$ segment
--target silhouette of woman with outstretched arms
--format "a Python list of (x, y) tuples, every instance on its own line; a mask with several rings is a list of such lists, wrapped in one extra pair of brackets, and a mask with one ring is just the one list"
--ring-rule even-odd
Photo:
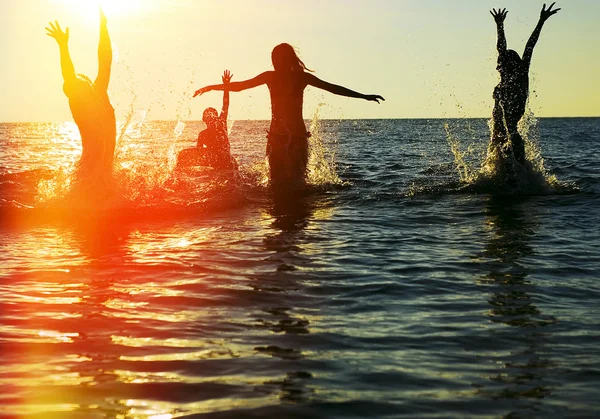
[[(267, 85), (270, 93), (272, 118), (267, 138), (267, 155), (269, 160), (271, 184), (275, 190), (289, 189), (291, 187), (301, 187), (305, 186), (306, 169), (308, 161), (308, 139), (311, 133), (307, 132), (302, 114), (303, 102), (303, 94), (306, 87), (311, 86), (342, 96), (363, 99), (379, 103), (385, 99), (378, 95), (365, 95), (341, 86), (326, 82), (309, 73), (307, 68), (297, 55), (293, 47), (285, 42), (274, 47), (271, 55), (274, 71), (266, 71), (249, 80), (233, 82), (229, 83), (227, 87), (232, 93), (253, 88), (262, 85)], [(204, 86), (195, 92), (194, 97), (212, 90), (224, 90), (225, 84)]]
[(555, 3), (552, 3), (547, 9), (544, 3), (538, 23), (526, 44), (522, 60), (516, 51), (508, 49), (504, 32), (504, 24), (508, 11), (504, 9), (492, 9), (491, 13), (497, 25), (497, 47), (499, 55), (497, 68), (501, 78), (500, 83), (495, 87), (493, 96), (495, 100), (495, 104), (493, 112), (493, 129), (491, 146), (500, 147), (504, 155), (512, 151), (516, 160), (523, 164), (525, 160), (524, 142), (517, 129), (517, 125), (524, 113), (529, 91), (529, 70), (534, 48), (539, 38), (543, 25), (549, 17), (557, 13), (560, 9), (551, 10)]
[(96, 79), (93, 83), (86, 75), (77, 74), (71, 58), (68, 45), (69, 35), (69, 28), (62, 30), (58, 22), (51, 23), (46, 27), (47, 35), (53, 38), (57, 41), (60, 50), (61, 68), (64, 82), (63, 91), (68, 98), (71, 112), (80, 132), (82, 143), (82, 154), (80, 162), (80, 169), (84, 175), (100, 176), (110, 174), (112, 168), (116, 138), (116, 123), (114, 109), (110, 102), (107, 90), (110, 78), (112, 62), (112, 48), (107, 26), (107, 18), (100, 9), (100, 35), (98, 49), (98, 73)]

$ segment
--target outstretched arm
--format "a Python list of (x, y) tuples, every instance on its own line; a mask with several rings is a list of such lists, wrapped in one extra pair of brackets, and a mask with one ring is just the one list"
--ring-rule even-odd
[[(268, 76), (269, 72), (265, 72), (257, 76), (252, 79), (236, 82), (230, 82), (227, 86), (229, 91), (237, 92), (245, 90), (259, 86), (267, 83)], [(218, 90), (225, 91), (225, 84), (219, 84), (217, 85), (211, 85), (203, 87), (195, 92), (193, 97), (200, 95), (209, 91)]]
[(538, 23), (535, 28), (526, 45), (523, 55), (523, 60), (525, 65), (529, 67), (532, 58), (533, 50), (539, 38), (543, 25), (548, 18), (556, 13), (561, 10), (560, 8), (553, 10), (552, 9), (555, 3), (554, 1), (546, 10), (546, 4), (543, 4), (543, 6)]
[(220, 117), (225, 123), (227, 121), (229, 105), (230, 94), (229, 93), (229, 86), (232, 76), (229, 70), (225, 70), (222, 79), (224, 87), (223, 102), (222, 111)]
[(507, 49), (507, 44), (505, 35), (504, 30), (504, 21), (506, 18), (508, 12), (505, 8), (501, 10), (492, 9), (490, 12), (494, 18), (497, 26), (497, 49), (499, 54), (502, 55)]
[(353, 98), (357, 98), (364, 99), (370, 101), (374, 101), (378, 103), (385, 100), (382, 96), (376, 95), (367, 95), (359, 93), (344, 87), (326, 82), (309, 73), (304, 73), (307, 78), (307, 84), (329, 92), (334, 94)]
[(98, 63), (99, 61), (98, 74), (95, 83), (96, 86), (104, 90), (107, 90), (109, 84), (113, 55), (111, 43), (107, 26), (107, 20), (101, 8), (100, 10), (100, 36), (98, 48)]
[(60, 50), (61, 66), (62, 74), (64, 81), (69, 81), (75, 78), (76, 75), (73, 63), (71, 59), (68, 46), (69, 32), (69, 28), (66, 28), (64, 33), (57, 21), (53, 22), (55, 23), (49, 22), (50, 27), (46, 27), (47, 35), (53, 38), (57, 41)]

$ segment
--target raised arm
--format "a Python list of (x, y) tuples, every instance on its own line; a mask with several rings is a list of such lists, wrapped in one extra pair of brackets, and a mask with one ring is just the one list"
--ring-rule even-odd
[(95, 83), (96, 86), (107, 91), (109, 83), (111, 70), (113, 55), (111, 43), (107, 26), (107, 20), (101, 8), (100, 11), (100, 35), (98, 49), (98, 74)]
[(354, 98), (358, 98), (379, 103), (380, 100), (384, 101), (385, 100), (382, 96), (376, 95), (366, 95), (349, 89), (342, 86), (337, 85), (326, 82), (309, 73), (304, 73), (307, 80), (307, 84), (329, 92), (338, 95)]
[(60, 50), (61, 68), (62, 74), (64, 81), (74, 80), (76, 75), (73, 63), (71, 59), (68, 46), (69, 32), (69, 28), (66, 28), (64, 33), (57, 21), (53, 22), (55, 23), (49, 22), (50, 27), (46, 27), (47, 35), (53, 38), (57, 41)]
[(222, 79), (224, 87), (223, 102), (222, 112), (221, 113), (220, 118), (226, 123), (228, 115), (229, 103), (230, 96), (228, 87), (229, 87), (230, 82), (233, 75), (231, 74), (229, 70), (225, 70)]
[(545, 22), (548, 18), (556, 13), (561, 10), (560, 8), (553, 10), (552, 9), (555, 3), (554, 1), (546, 10), (546, 4), (543, 4), (542, 10), (540, 14), (540, 18), (526, 45), (523, 55), (523, 61), (526, 66), (529, 67), (532, 58), (533, 50), (538, 40), (543, 26)]
[(504, 30), (504, 21), (506, 18), (508, 12), (505, 8), (501, 10), (492, 9), (490, 12), (494, 18), (497, 26), (497, 49), (499, 54), (501, 55), (506, 52), (507, 48), (507, 44), (505, 35)]
[[(265, 72), (251, 79), (237, 82), (230, 82), (227, 86), (229, 91), (237, 92), (245, 90), (259, 86), (267, 83), (269, 72)], [(217, 85), (211, 85), (203, 87), (195, 92), (193, 97), (200, 95), (209, 91), (217, 90), (224, 91), (225, 89), (225, 84), (219, 84)]]

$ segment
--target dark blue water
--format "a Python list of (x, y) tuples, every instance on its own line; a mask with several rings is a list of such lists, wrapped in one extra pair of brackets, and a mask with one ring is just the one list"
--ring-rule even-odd
[(529, 127), (530, 150), (538, 147), (537, 165), (544, 168), (544, 185), (513, 190), (462, 182), (451, 143), (463, 152), (464, 165), (475, 174), (482, 163), (490, 134), (485, 120), (370, 120), (313, 122), (312, 194), (287, 201), (274, 201), (265, 185), (265, 122), (235, 121), (231, 131), (232, 149), (242, 168), (242, 174), (201, 172), (189, 177), (172, 173), (175, 152), (191, 144), (200, 124), (167, 122), (130, 126), (117, 147), (117, 196), (88, 204), (68, 201), (69, 176), (79, 152), (76, 130), (69, 124), (0, 124), (1, 194), (0, 257), (0, 416), (24, 418), (145, 418), (239, 417), (356, 418), (373, 417), (506, 418), (595, 417), (600, 408), (600, 282), (600, 152), (600, 119), (584, 119), (542, 119)]

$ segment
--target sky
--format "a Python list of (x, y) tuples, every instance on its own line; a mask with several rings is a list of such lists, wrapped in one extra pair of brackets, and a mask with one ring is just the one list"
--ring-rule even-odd
[[(496, 69), (496, 28), (489, 10), (493, 7), (506, 7), (509, 11), (505, 25), (508, 47), (521, 53), (538, 20), (543, 1), (531, 0), (307, 0), (100, 0), (106, 12), (115, 55), (109, 92), (118, 120), (128, 117), (156, 120), (199, 120), (205, 107), (221, 107), (222, 93), (213, 91), (192, 100), (193, 91), (204, 85), (218, 83), (224, 69), (232, 70), (234, 81), (247, 79), (272, 68), (269, 53), (276, 44), (286, 41), (296, 47), (305, 64), (321, 79), (367, 94), (379, 94), (387, 99), (381, 104), (336, 96), (310, 87), (305, 91), (304, 116), (309, 120), (317, 111), (320, 118), (428, 118), (489, 117), (493, 106), (492, 91), (499, 79)], [(0, 71), (0, 122), (72, 120), (62, 85), (58, 46), (43, 30), (50, 20), (70, 28), (70, 48), (76, 71), (94, 79), (97, 72), (98, 0), (0, 0), (0, 49), (3, 61)], [(562, 0), (555, 5), (563, 9), (546, 23), (534, 52), (530, 75), (530, 109), (539, 117), (572, 116), (600, 116), (600, 0)], [(264, 86), (231, 95), (230, 119), (270, 119), (269, 91)]]

